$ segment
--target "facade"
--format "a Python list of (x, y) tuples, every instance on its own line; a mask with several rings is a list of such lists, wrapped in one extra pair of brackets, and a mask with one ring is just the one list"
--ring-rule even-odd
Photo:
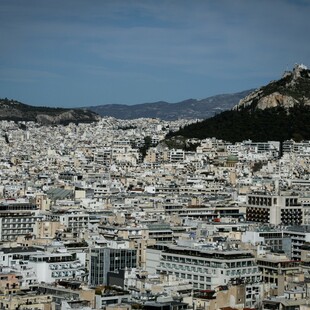
[(82, 280), (86, 274), (85, 267), (81, 264), (79, 260), (72, 255), (68, 253), (46, 253), (31, 255), (29, 258), (29, 266), (33, 268), (37, 276), (37, 280), (40, 282), (49, 283), (53, 283), (56, 281), (67, 280), (71, 279)]
[(246, 213), (246, 218), (248, 221), (255, 222), (267, 223), (275, 225), (301, 225), (303, 222), (303, 212), (302, 207), (298, 200), (298, 196), (275, 195), (273, 194), (247, 194)]
[(32, 236), (35, 223), (38, 218), (38, 210), (35, 204), (33, 204), (27, 200), (17, 200), (14, 199), (10, 200), (6, 200), (0, 201), (0, 241), (11, 241), (15, 240), (20, 236)]
[(174, 163), (175, 162), (179, 162), (184, 160), (185, 156), (185, 152), (183, 150), (179, 149), (174, 149), (172, 150), (171, 150), (169, 154), (169, 158), (170, 162)]
[(163, 243), (164, 242), (172, 242), (173, 238), (173, 233), (169, 224), (163, 224), (157, 223), (159, 224), (149, 224), (148, 227), (148, 236), (150, 239), (154, 239), (157, 242)]
[(111, 248), (105, 247), (103, 248), (99, 247), (97, 248), (92, 248), (90, 251), (90, 269), (89, 282), (90, 286), (94, 287), (100, 285), (107, 285), (107, 280), (108, 272), (114, 272), (128, 268), (135, 268), (137, 264), (137, 257), (135, 249), (117, 248)]
[(301, 155), (309, 155), (310, 153), (310, 141), (306, 141), (296, 142), (293, 140), (288, 140), (283, 142), (283, 153), (293, 153)]
[(77, 210), (75, 211), (69, 212), (63, 213), (65, 212), (59, 213), (61, 212), (55, 213), (47, 213), (46, 212), (45, 217), (48, 221), (53, 222), (57, 221), (58, 222), (68, 231), (72, 233), (74, 237), (77, 237), (83, 230), (88, 229), (89, 223), (89, 214), (84, 213)]
[(68, 230), (72, 232), (74, 236), (78, 236), (80, 232), (84, 229), (87, 229), (89, 224), (89, 214), (81, 213), (68, 213), (70, 214), (61, 215), (60, 218), (60, 223), (64, 225)]
[(193, 283), (194, 289), (199, 289), (204, 290), (209, 289), (213, 289), (221, 285), (226, 285), (240, 281), (247, 283), (254, 283), (259, 282), (261, 278), (261, 274), (258, 268), (253, 255), (249, 251), (222, 249), (213, 249), (208, 250), (201, 248), (192, 248), (168, 245), (160, 254), (160, 260), (157, 267), (157, 272), (166, 272), (170, 274), (174, 274), (178, 278), (190, 280)]
[(20, 294), (7, 296), (3, 298), (0, 299), (0, 309), (7, 309), (11, 310), (15, 309), (28, 310), (32, 309), (41, 310), (51, 310), (55, 309), (54, 305), (52, 301), (52, 295), (48, 295), (46, 294), (42, 295), (32, 294), (34, 293), (31, 293), (27, 294)]
[(253, 151), (257, 153), (263, 153), (270, 152), (274, 158), (277, 158), (279, 156), (280, 152), (280, 142), (278, 141), (258, 142), (253, 142), (250, 140), (246, 141), (244, 141), (243, 144), (245, 148)]
[[(113, 307), (113, 305), (121, 305), (128, 302), (131, 298), (131, 295), (127, 292), (116, 292), (112, 290), (109, 291), (109, 292), (105, 294), (103, 293), (99, 295), (98, 293), (95, 297), (96, 310), (97, 309), (103, 309), (109, 307), (107, 306)], [(121, 309), (123, 309), (124, 308), (122, 306)]]
[(10, 295), (18, 292), (21, 286), (21, 281), (22, 277), (21, 274), (17, 273), (13, 271), (6, 271), (5, 269), (1, 268), (0, 269), (0, 290), (2, 293)]
[(284, 233), (282, 229), (278, 229), (265, 226), (256, 228), (255, 230), (248, 230), (243, 233), (242, 238), (242, 242), (246, 243), (250, 243), (254, 245), (262, 245), (267, 246), (268, 250), (275, 252), (280, 252), (282, 251), (291, 258), (291, 238), (287, 236), (284, 236)]
[(291, 258), (295, 260), (301, 260), (301, 249), (303, 245), (310, 242), (310, 225), (303, 225), (301, 226), (295, 226), (287, 227), (284, 232), (284, 236), (291, 239)]
[(300, 275), (302, 275), (301, 269), (300, 262), (291, 260), (283, 254), (273, 254), (268, 254), (263, 257), (259, 257), (257, 260), (257, 263), (260, 268), (262, 272), (262, 278), (266, 291), (268, 295), (275, 295), (283, 296), (284, 292), (286, 286), (290, 281), (294, 274), (296, 279)]

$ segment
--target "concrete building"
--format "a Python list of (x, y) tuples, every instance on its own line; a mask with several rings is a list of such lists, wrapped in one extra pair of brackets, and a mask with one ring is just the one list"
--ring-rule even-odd
[[(298, 277), (299, 276), (303, 276), (301, 269), (300, 262), (291, 260), (284, 254), (280, 254), (272, 253), (257, 258), (257, 264), (262, 272), (262, 279), (265, 287), (265, 291), (268, 296), (283, 296), (285, 288), (291, 278), (290, 278), (293, 274)], [(304, 279), (301, 277), (300, 281)]]
[(301, 205), (298, 200), (298, 196), (292, 195), (285, 195), (263, 194), (247, 194), (246, 213), (246, 218), (248, 221), (255, 222), (267, 223), (275, 225), (301, 225), (303, 222), (303, 211)]
[(137, 258), (135, 249), (122, 248), (97, 247), (90, 250), (90, 269), (89, 282), (90, 286), (95, 287), (101, 285), (107, 285), (107, 280), (108, 272), (122, 270), (128, 268), (135, 268), (137, 264)]
[(11, 241), (16, 240), (20, 236), (32, 236), (35, 223), (38, 219), (38, 210), (35, 204), (23, 199), (14, 199), (10, 200), (4, 200), (0, 201), (0, 241)]
[(33, 268), (37, 276), (37, 280), (40, 282), (49, 283), (53, 283), (62, 280), (77, 279), (83, 280), (86, 274), (85, 269), (81, 262), (72, 255), (68, 253), (46, 253), (31, 255), (29, 258), (29, 266)]
[[(221, 285), (226, 285), (241, 280), (245, 283), (254, 283), (259, 282), (261, 278), (261, 274), (256, 264), (254, 256), (250, 251), (222, 249), (217, 248), (207, 249), (202, 247), (198, 248), (193, 248), (169, 245), (161, 250), (157, 250), (159, 259), (156, 268), (157, 272), (166, 272), (171, 274), (175, 274), (177, 278), (190, 280), (193, 284), (194, 288), (204, 290), (209, 289), (213, 289)], [(150, 254), (150, 263), (153, 261)]]

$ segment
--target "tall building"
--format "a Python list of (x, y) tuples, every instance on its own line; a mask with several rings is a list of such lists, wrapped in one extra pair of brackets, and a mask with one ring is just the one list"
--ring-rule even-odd
[(99, 248), (92, 248), (90, 254), (90, 270), (89, 283), (91, 286), (106, 285), (107, 283), (108, 272), (115, 272), (128, 268), (135, 268), (137, 263), (136, 250), (124, 248), (121, 249), (117, 248), (101, 247)]

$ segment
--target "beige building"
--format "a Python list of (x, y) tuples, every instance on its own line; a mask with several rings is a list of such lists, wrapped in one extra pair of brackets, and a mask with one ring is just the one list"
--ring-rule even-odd
[(44, 238), (48, 238), (50, 239), (55, 237), (57, 233), (58, 232), (64, 229), (64, 225), (62, 224), (58, 221), (37, 221), (34, 226), (34, 235), (35, 235), (37, 239)]
[(27, 310), (26, 309), (49, 310), (53, 310), (54, 308), (54, 304), (52, 301), (52, 296), (50, 295), (22, 294), (24, 295), (11, 295), (6, 297), (2, 299), (0, 299), (0, 309), (6, 309), (10, 310), (21, 309)]
[(246, 217), (248, 221), (267, 223), (277, 225), (281, 224), (286, 225), (301, 225), (303, 222), (303, 213), (301, 204), (299, 203), (298, 196), (290, 195), (259, 194), (247, 194), (246, 211)]
[(10, 272), (2, 271), (0, 268), (0, 291), (6, 295), (9, 295), (17, 293), (20, 289), (21, 283), (21, 274), (11, 271)]
[(257, 258), (257, 264), (260, 268), (262, 272), (262, 280), (265, 287), (265, 291), (267, 296), (283, 296), (286, 286), (293, 280), (299, 282), (304, 280), (304, 275), (301, 270), (300, 262), (296, 261), (292, 261), (283, 254), (278, 254), (275, 253), (271, 254), (267, 254), (262, 257)]

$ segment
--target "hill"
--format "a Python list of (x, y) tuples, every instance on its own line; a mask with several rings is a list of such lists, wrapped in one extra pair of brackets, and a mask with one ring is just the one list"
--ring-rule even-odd
[(200, 100), (190, 99), (175, 103), (169, 103), (164, 101), (131, 105), (112, 104), (86, 107), (90, 110), (102, 116), (110, 116), (121, 119), (133, 119), (145, 117), (146, 118), (157, 118), (165, 120), (209, 118), (220, 112), (230, 109), (242, 98), (249, 94), (252, 90), (247, 90), (242, 92), (231, 94), (224, 94), (210, 97)]
[(44, 125), (53, 124), (63, 124), (65, 125), (72, 122), (75, 123), (88, 123), (97, 121), (101, 118), (96, 113), (83, 109), (70, 109), (60, 108), (40, 107), (28, 105), (14, 100), (10, 100), (6, 98), (4, 99), (0, 99), (0, 120), (19, 121), (30, 121), (37, 122)]
[(280, 80), (274, 81), (258, 89), (251, 93), (239, 102), (232, 110), (223, 112), (209, 119), (187, 126), (176, 132), (167, 134), (167, 138), (179, 135), (188, 138), (201, 138), (214, 137), (232, 142), (240, 141), (248, 139), (255, 141), (265, 141), (272, 140), (283, 141), (291, 138), (297, 141), (310, 139), (310, 71), (304, 65), (298, 65), (290, 72), (286, 72)]

